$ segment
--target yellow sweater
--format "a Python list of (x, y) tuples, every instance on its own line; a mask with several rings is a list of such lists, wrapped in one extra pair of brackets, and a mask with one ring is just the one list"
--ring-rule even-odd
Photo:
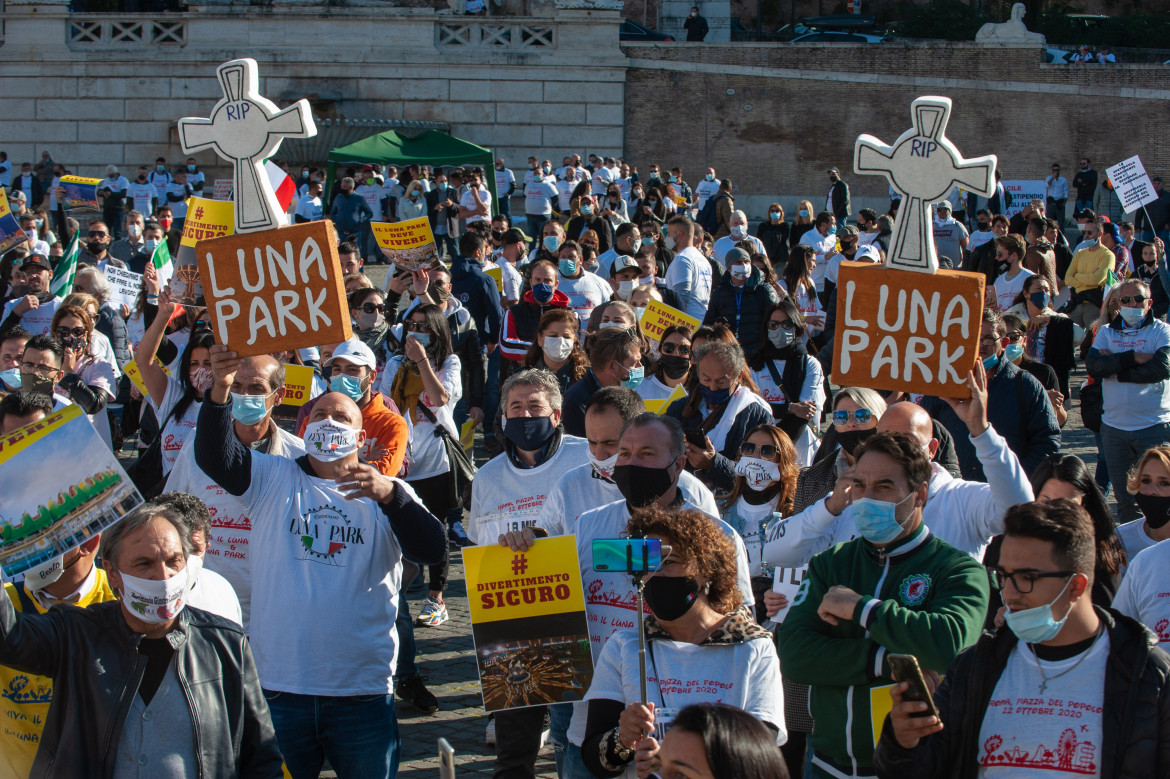
[(1111, 251), (1098, 242), (1095, 246), (1078, 250), (1072, 259), (1064, 280), (1066, 285), (1079, 292), (1104, 286), (1109, 271), (1114, 268), (1115, 258)]
[[(0, 779), (27, 779), (31, 770), (51, 701), (53, 683), (51, 678), (28, 674), (0, 665), (0, 718), (4, 732), (0, 740)], [(94, 587), (75, 604), (83, 609), (95, 603), (115, 600), (117, 596), (110, 588), (105, 570), (97, 568)], [(23, 605), (13, 584), (5, 584), (4, 589), (17, 612), (23, 611)], [(30, 599), (40, 614), (47, 611), (30, 595)]]

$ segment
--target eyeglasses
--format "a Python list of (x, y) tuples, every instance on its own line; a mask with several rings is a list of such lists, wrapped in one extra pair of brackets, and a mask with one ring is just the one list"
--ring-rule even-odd
[(790, 320), (779, 321), (771, 320), (767, 324), (768, 330), (773, 331), (782, 328), (788, 330), (796, 330), (796, 324)]
[(832, 414), (833, 423), (837, 425), (845, 425), (849, 423), (850, 417), (859, 424), (864, 424), (869, 422), (873, 417), (873, 413), (870, 409), (860, 408), (854, 410), (851, 415), (850, 412), (845, 410), (835, 410)]
[(772, 458), (776, 456), (777, 452), (777, 447), (772, 444), (763, 444), (758, 447), (753, 443), (746, 441), (741, 443), (740, 450), (741, 455), (750, 456), (754, 456), (758, 450), (759, 454), (765, 458)]
[(80, 326), (71, 328), (63, 327), (58, 327), (55, 332), (56, 337), (60, 339), (71, 336), (75, 338), (80, 338), (86, 336), (86, 328)]
[(365, 302), (353, 310), (359, 310), (367, 314), (371, 314), (384, 311), (386, 306), (367, 302)]
[(1149, 299), (1141, 294), (1136, 296), (1126, 296), (1120, 297), (1120, 303), (1123, 305), (1135, 305), (1139, 306), (1145, 303)]
[(988, 568), (991, 585), (996, 591), (1002, 591), (1007, 581), (1011, 580), (1013, 587), (1021, 594), (1028, 594), (1032, 592), (1037, 581), (1046, 578), (1069, 578), (1077, 572), (1073, 571), (1039, 572), (1033, 571), (1018, 571), (1010, 573), (999, 567)]
[(47, 377), (56, 373), (59, 369), (55, 367), (46, 365), (27, 362), (21, 362), (20, 367), (21, 372), (27, 374), (31, 374), (43, 377)]
[(993, 337), (981, 337), (979, 342), (981, 346), (993, 346), (999, 343), (1002, 338), (998, 336)]
[(108, 233), (100, 231), (88, 231), (88, 238), (100, 238), (107, 237)]
[(660, 345), (660, 354), (669, 355), (676, 354), (681, 357), (685, 358), (691, 356), (691, 350), (690, 346), (684, 344), (664, 343)]
[(404, 323), (404, 327), (407, 332), (425, 333), (429, 331), (426, 322), (417, 322), (409, 321)]

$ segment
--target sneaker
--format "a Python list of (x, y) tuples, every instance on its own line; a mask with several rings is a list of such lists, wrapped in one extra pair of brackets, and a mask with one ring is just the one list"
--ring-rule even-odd
[(448, 531), (449, 544), (452, 549), (460, 549), (473, 544), (465, 532), (462, 521), (455, 521)]
[(436, 627), (449, 619), (448, 611), (444, 602), (440, 600), (435, 600), (428, 596), (424, 599), (423, 604), (416, 619), (416, 624), (420, 626)]
[(485, 731), (485, 744), (489, 746), (494, 746), (496, 743), (496, 730), (494, 718), (489, 718)]
[(409, 703), (419, 710), (425, 713), (433, 713), (439, 709), (437, 698), (427, 689), (421, 676), (416, 674), (404, 677), (400, 677), (396, 686), (396, 693), (399, 698)]

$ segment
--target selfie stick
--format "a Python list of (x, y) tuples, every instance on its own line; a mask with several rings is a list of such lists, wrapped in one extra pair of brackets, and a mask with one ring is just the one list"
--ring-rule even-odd
[(644, 621), (644, 602), (643, 598), (644, 584), (641, 573), (635, 573), (634, 578), (636, 593), (636, 601), (638, 636), (639, 681), (640, 685), (640, 700), (643, 705), (647, 705), (646, 656), (646, 643)]

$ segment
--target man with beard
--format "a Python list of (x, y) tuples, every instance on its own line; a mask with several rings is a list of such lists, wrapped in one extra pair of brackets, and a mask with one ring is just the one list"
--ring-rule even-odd
[(4, 306), (3, 314), (0, 318), (0, 332), (18, 325), (33, 335), (44, 335), (49, 333), (53, 317), (60, 304), (60, 299), (56, 298), (49, 290), (52, 274), (52, 270), (47, 258), (37, 254), (30, 254), (21, 265), (21, 270), (25, 275), (27, 291), (25, 296), (11, 300)]

